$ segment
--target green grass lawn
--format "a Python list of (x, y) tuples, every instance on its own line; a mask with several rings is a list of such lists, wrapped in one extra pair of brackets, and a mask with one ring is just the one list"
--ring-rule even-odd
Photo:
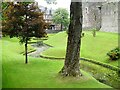
[[(62, 67), (63, 65), (63, 61), (57, 60), (59, 61), (53, 60), (47, 60), (40, 58), (35, 58), (29, 57), (29, 62), (28, 64), (24, 64), (24, 56), (21, 54), (20, 53), (24, 51), (24, 46), (19, 44), (17, 39), (15, 38), (11, 39), (7, 38), (2, 38), (4, 39), (0, 40), (0, 48), (2, 44), (2, 54), (0, 54), (0, 57), (2, 57), (2, 75), (3, 83), (2, 81), (3, 88), (110, 88), (110, 87), (106, 85), (99, 82), (87, 73), (85, 71), (81, 70), (81, 71), (83, 74), (83, 76), (79, 78), (74, 78), (70, 77), (68, 78), (64, 78), (58, 75), (58, 73)], [(29, 50), (31, 50), (33, 49), (30, 45), (29, 48)]]
[[(2, 45), (0, 45), (0, 90), (2, 87)], [(1, 42), (1, 38), (0, 40)], [(1, 43), (0, 42), (0, 44), (1, 44)]]
[[(109, 51), (113, 49), (118, 46), (118, 34), (114, 33), (102, 32), (97, 32), (96, 38), (92, 36), (92, 32), (90, 31), (84, 31), (85, 35), (82, 39), (81, 50), (81, 57), (82, 57), (95, 60), (98, 61), (109, 64), (116, 66), (118, 66), (118, 61), (120, 61), (120, 59), (117, 61), (113, 61), (109, 60), (109, 57), (105, 54)], [(67, 44), (67, 36), (66, 32), (61, 32), (49, 38), (48, 40), (44, 41), (44, 43), (48, 44), (52, 46), (53, 46), (53, 47), (47, 50), (42, 53), (43, 56), (53, 57), (57, 57), (61, 58), (65, 57), (66, 48)]]

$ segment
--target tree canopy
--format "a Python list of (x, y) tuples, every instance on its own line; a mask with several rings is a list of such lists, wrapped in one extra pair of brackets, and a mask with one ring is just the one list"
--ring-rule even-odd
[(26, 36), (28, 37), (26, 38), (35, 36), (37, 37), (41, 37), (44, 36), (45, 32), (45, 29), (47, 25), (47, 23), (45, 23), (45, 21), (43, 17), (43, 13), (39, 11), (38, 7), (34, 4), (36, 3), (33, 3), (29, 2), (31, 3), (23, 2), (17, 2), (16, 4), (12, 2), (10, 2), (9, 5), (8, 9), (4, 12), (3, 13), (4, 15), (2, 16), (5, 16), (5, 20), (3, 20), (3, 34), (5, 35), (9, 35), (11, 37), (19, 37), (22, 42), (23, 40), (23, 43)]
[(48, 3), (46, 4), (57, 4), (56, 0), (44, 0)]
[(67, 10), (63, 8), (58, 8), (58, 10), (57, 8), (53, 14), (52, 19), (53, 17), (53, 22), (56, 24), (62, 24), (65, 29), (68, 27), (69, 23), (69, 17), (68, 19), (69, 15), (69, 14)]
[[(47, 24), (48, 25), (45, 21), (43, 17), (43, 13), (41, 12), (40, 11), (36, 3), (34, 2), (11, 2), (7, 3), (9, 4), (8, 8), (3, 12), (3, 15), (5, 18), (3, 21), (2, 25), (4, 26), (2, 26), (3, 30), (2, 28), (3, 34), (4, 36), (9, 35), (11, 39), (13, 37), (18, 37), (21, 43), (25, 43), (25, 47), (27, 48), (27, 43), (29, 39), (30, 40), (32, 36), (37, 37), (44, 37), (46, 35), (45, 28), (47, 28)], [(27, 49), (26, 50), (26, 57), (27, 55)]]

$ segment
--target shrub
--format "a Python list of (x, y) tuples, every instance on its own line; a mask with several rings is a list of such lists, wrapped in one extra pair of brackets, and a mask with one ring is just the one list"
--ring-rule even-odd
[(81, 37), (84, 37), (85, 35), (85, 33), (81, 33)]
[(111, 60), (115, 60), (120, 59), (120, 47), (119, 49), (118, 47), (108, 52), (107, 54), (110, 58)]
[(96, 37), (96, 29), (93, 29), (93, 33), (92, 31), (93, 34), (93, 37)]

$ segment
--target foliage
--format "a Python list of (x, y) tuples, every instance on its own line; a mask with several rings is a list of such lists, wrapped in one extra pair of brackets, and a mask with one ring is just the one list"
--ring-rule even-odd
[(96, 29), (93, 29), (92, 33), (94, 38), (95, 36), (96, 38)]
[(53, 22), (56, 24), (61, 24), (62, 22), (64, 29), (67, 29), (69, 24), (69, 20), (70, 21), (68, 17), (69, 15), (68, 11), (66, 9), (62, 8), (58, 8), (58, 10), (57, 8), (53, 14), (52, 19), (53, 17)]
[(35, 37), (45, 37), (46, 35), (45, 28), (47, 28), (47, 24), (44, 19), (43, 17), (43, 13), (41, 12), (40, 11), (36, 3), (34, 2), (11, 2), (7, 3), (9, 4), (8, 8), (3, 12), (3, 17), (5, 17), (5, 19), (4, 19), (2, 24), (3, 26), (2, 25), (3, 30), (2, 28), (3, 34), (4, 36), (8, 35), (11, 37), (9, 38), (18, 37), (21, 43), (25, 43), (25, 52), (26, 62), (24, 63), (27, 63), (27, 44), (30, 39), (34, 36)]
[(36, 3), (29, 2), (31, 3), (25, 2), (17, 2), (16, 4), (13, 2), (9, 2), (9, 6), (7, 10), (4, 10), (6, 11), (2, 14), (6, 17), (4, 21), (3, 19), (3, 33), (4, 35), (8, 35), (12, 38), (13, 37), (18, 37), (22, 43), (25, 42), (26, 38), (27, 40), (31, 39), (29, 38), (33, 36), (40, 37), (44, 36), (46, 34), (44, 30), (47, 24), (45, 22), (43, 18), (43, 13), (40, 12), (38, 8), (35, 4)]
[(107, 68), (102, 67), (102, 66), (91, 63), (85, 61), (81, 61), (81, 69), (85, 70), (85, 71), (90, 73), (91, 75), (92, 73), (92, 77), (93, 76), (98, 80), (103, 83), (113, 87), (115, 88), (119, 88), (120, 78), (118, 76), (118, 72), (111, 70)]
[(7, 9), (9, 5), (8, 2), (2, 2), (1, 4), (2, 12), (0, 14), (0, 18), (1, 16), (0, 20), (4, 20), (5, 17), (3, 16), (3, 12)]
[(120, 47), (119, 49), (118, 47), (108, 52), (107, 54), (110, 58), (111, 60), (115, 60), (120, 59)]
[(48, 3), (46, 4), (57, 4), (56, 0), (44, 0)]
[(2, 10), (3, 10), (8, 6), (8, 2), (2, 2)]

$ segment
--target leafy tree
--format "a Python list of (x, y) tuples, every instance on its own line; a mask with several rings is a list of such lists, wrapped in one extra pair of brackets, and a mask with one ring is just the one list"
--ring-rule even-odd
[(33, 37), (44, 37), (46, 35), (45, 28), (47, 27), (47, 23), (45, 21), (43, 17), (43, 13), (41, 12), (40, 11), (34, 2), (9, 2), (9, 7), (5, 10), (3, 14), (5, 16), (5, 20), (4, 18), (2, 26), (3, 28), (3, 34), (4, 36), (9, 35), (11, 39), (13, 37), (18, 37), (21, 43), (25, 43), (25, 54), (26, 60), (25, 58), (25, 63), (28, 63), (27, 54), (27, 46), (28, 42), (31, 38), (31, 37), (35, 36)]
[(2, 2), (1, 4), (0, 2), (1, 6), (2, 11), (1, 9), (0, 12), (1, 10), (0, 16), (0, 20), (4, 19), (6, 17), (3, 17), (2, 12), (3, 12), (7, 9), (9, 5), (8, 6), (8, 2)]
[(9, 5), (8, 2), (2, 2), (2, 11), (4, 11), (8, 6)]
[(67, 45), (66, 56), (64, 65), (61, 71), (60, 70), (60, 74), (62, 74), (64, 76), (75, 76), (75, 77), (83, 75), (80, 73), (80, 65), (79, 61), (80, 57), (80, 49), (81, 41), (82, 25), (82, 2), (71, 2), (70, 9), (70, 23), (68, 33), (68, 40)]
[(68, 26), (69, 24), (69, 17), (68, 19), (69, 14), (67, 10), (63, 8), (60, 8), (56, 9), (56, 10), (53, 14), (52, 19), (53, 17), (53, 22), (56, 24), (61, 24), (61, 29), (62, 31), (64, 26), (65, 30)]
[(57, 4), (56, 0), (44, 0), (48, 3), (46, 4)]

